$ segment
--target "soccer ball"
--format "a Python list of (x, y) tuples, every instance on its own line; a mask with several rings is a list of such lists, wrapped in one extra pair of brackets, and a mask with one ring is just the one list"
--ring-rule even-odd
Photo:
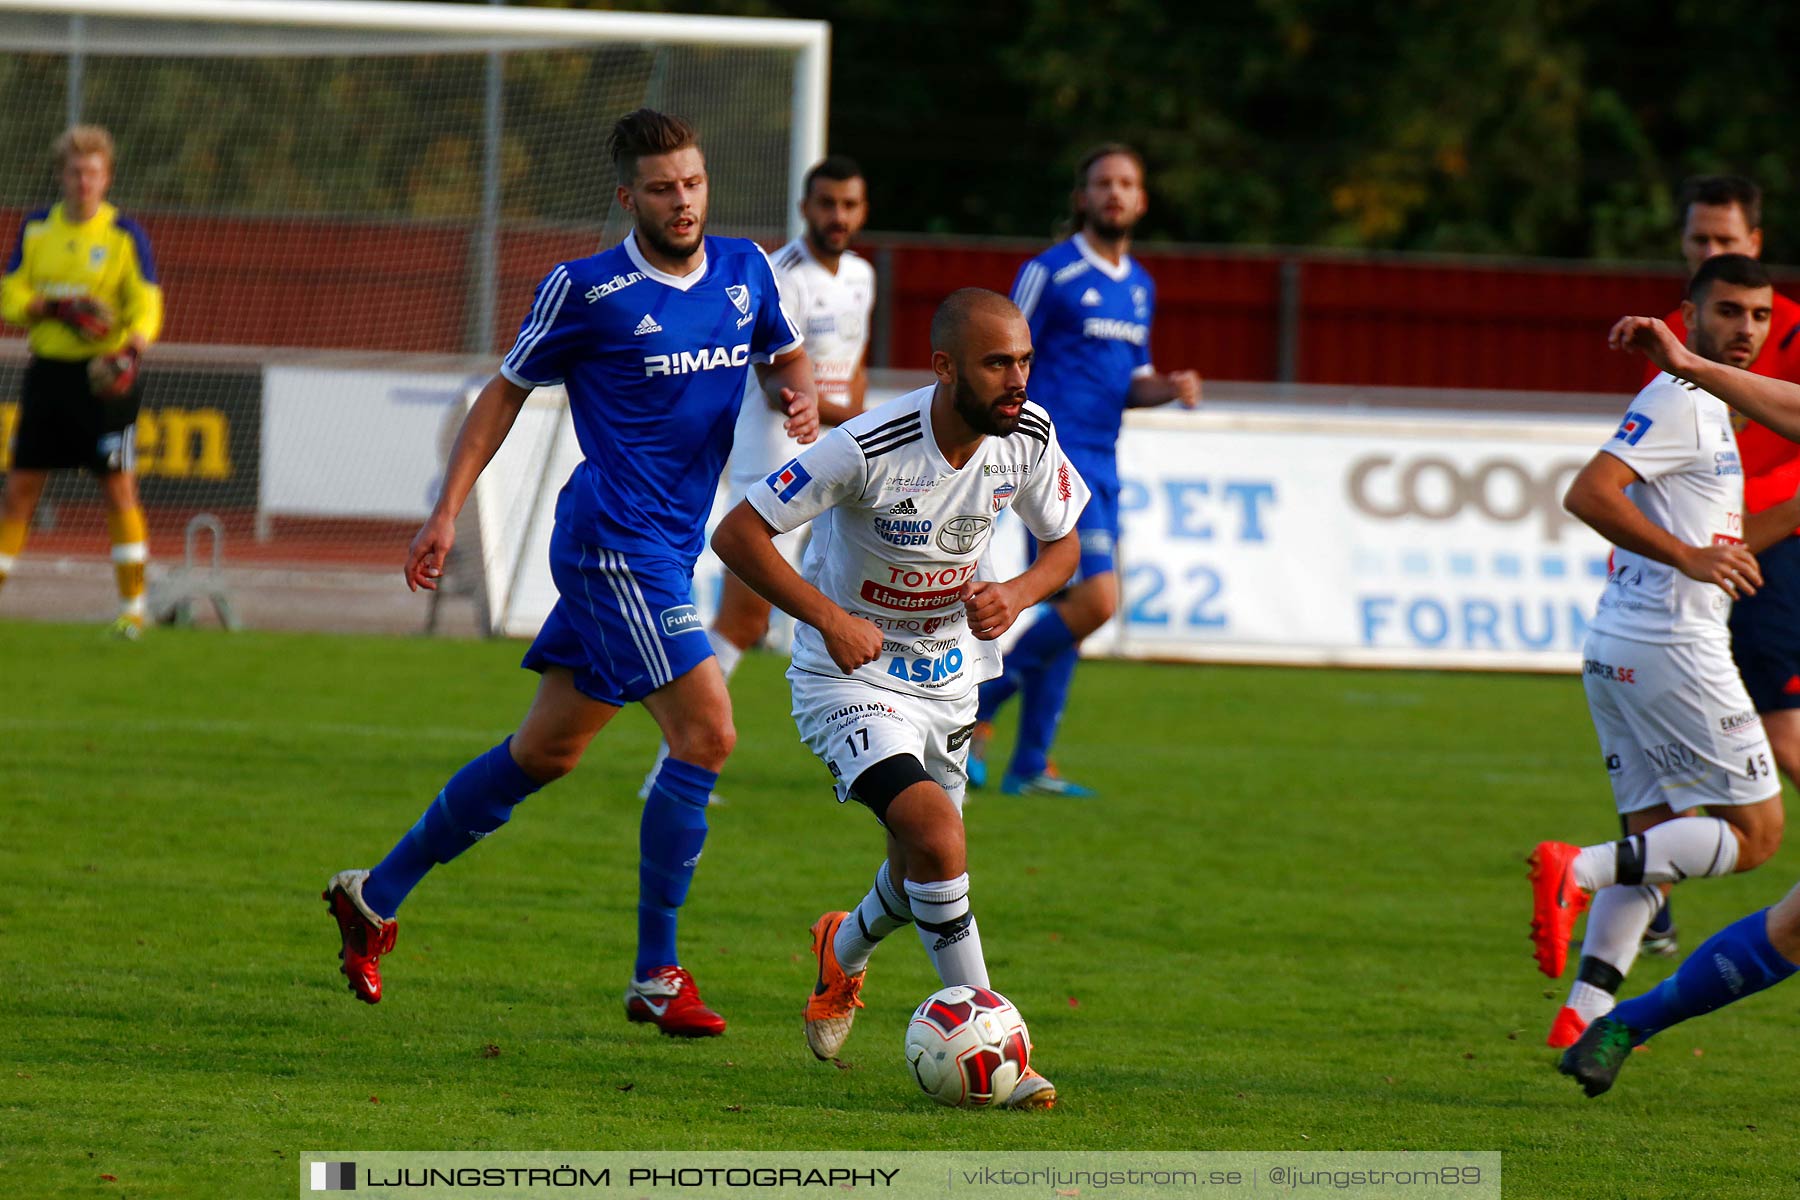
[(1004, 1104), (1028, 1068), (1031, 1041), (1022, 1017), (1010, 1001), (990, 989), (958, 985), (939, 990), (919, 1005), (905, 1031), (905, 1058), (923, 1092), (942, 1105), (960, 1107), (978, 1107)]

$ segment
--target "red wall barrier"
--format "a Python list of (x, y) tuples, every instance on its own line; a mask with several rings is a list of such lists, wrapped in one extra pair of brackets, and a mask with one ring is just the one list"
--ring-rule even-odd
[(1301, 264), (1299, 382), (1603, 392), (1637, 390), (1643, 364), (1605, 349), (1604, 335), (1616, 317), (1629, 313), (1665, 314), (1677, 304), (1681, 290), (1681, 273), (1623, 273), (1571, 264), (1557, 268), (1381, 262), (1314, 258)]
[[(1507, 262), (1145, 247), (1137, 255), (1157, 280), (1159, 298), (1152, 352), (1162, 368), (1193, 367), (1212, 378), (1342, 384), (1613, 392), (1634, 390), (1641, 367), (1603, 348), (1606, 326), (1623, 312), (1665, 313), (1679, 299), (1681, 268), (1620, 270), (1573, 262)], [(141, 218), (153, 242), (168, 300), (167, 340), (176, 342), (456, 353), (465, 348), (471, 247), (467, 226), (145, 213)], [(875, 235), (865, 245), (881, 276), (875, 365), (917, 368), (929, 365), (928, 328), (932, 310), (948, 291), (973, 284), (1007, 292), (1019, 267), (1041, 245)], [(506, 232), (500, 244), (500, 282), (490, 351), (508, 347), (530, 305), (532, 288), (554, 262), (593, 252), (598, 238), (593, 230)], [(21, 213), (0, 209), (0, 243), (11, 249)]]

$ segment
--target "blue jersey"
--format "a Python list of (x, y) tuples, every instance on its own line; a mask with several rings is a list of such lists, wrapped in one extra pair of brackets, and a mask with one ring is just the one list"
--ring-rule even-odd
[(1035, 356), (1027, 393), (1049, 411), (1063, 443), (1072, 449), (1103, 452), (1110, 458), (1117, 444), (1131, 379), (1153, 373), (1148, 345), (1155, 297), (1152, 279), (1129, 255), (1116, 267), (1093, 250), (1079, 233), (1027, 262), (1016, 277), (1012, 297), (1030, 324)]
[(620, 245), (584, 259), (560, 264), (545, 278), (500, 373), (522, 388), (564, 384), (582, 460), (561, 491), (556, 510), (557, 523), (581, 542), (597, 547), (679, 561), (690, 568), (701, 550), (717, 483), (730, 449), (750, 367), (799, 347), (802, 336), (784, 311), (768, 259), (754, 241), (707, 237), (702, 264), (686, 276), (672, 276), (648, 264), (631, 234)]

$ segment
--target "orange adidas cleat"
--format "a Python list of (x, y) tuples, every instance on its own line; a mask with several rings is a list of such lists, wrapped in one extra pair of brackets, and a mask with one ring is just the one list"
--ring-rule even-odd
[(1572, 867), (1580, 848), (1571, 844), (1547, 841), (1539, 844), (1527, 861), (1534, 900), (1531, 935), (1539, 971), (1552, 978), (1560, 977), (1566, 967), (1567, 953), (1575, 922), (1588, 905), (1590, 897), (1575, 881)]

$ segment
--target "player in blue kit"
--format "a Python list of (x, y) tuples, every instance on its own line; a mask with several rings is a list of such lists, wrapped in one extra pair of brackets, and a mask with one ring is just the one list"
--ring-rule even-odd
[(1591, 1099), (1610, 1089), (1633, 1050), (1672, 1025), (1706, 1014), (1779, 984), (1800, 970), (1800, 888), (1795, 888), (1778, 904), (1747, 915), (1703, 942), (1680, 966), (1675, 974), (1644, 995), (1625, 1001), (1592, 1022), (1559, 1061), (1559, 1071), (1576, 1079)]
[(752, 241), (704, 236), (709, 184), (696, 133), (681, 119), (641, 108), (616, 122), (610, 140), (620, 202), (635, 224), (619, 246), (554, 268), (541, 284), (512, 351), (470, 409), (451, 454), (440, 499), (409, 549), (404, 575), (411, 587), (435, 588), (454, 539), (454, 519), (533, 388), (563, 383), (583, 458), (558, 496), (550, 554), (559, 599), (523, 662), (543, 678), (517, 732), (461, 768), (381, 864), (334, 875), (324, 896), (340, 928), (342, 970), (358, 998), (374, 1004), (382, 997), (379, 959), (395, 945), (395, 910), (422, 876), (504, 825), (519, 801), (575, 768), (589, 742), (626, 703), (642, 702), (672, 747), (645, 801), (641, 823), (638, 960), (624, 999), (627, 1016), (678, 1036), (717, 1036), (726, 1022), (704, 1004), (675, 950), (676, 924), (706, 838), (706, 800), (735, 739), (728, 693), (692, 599), (692, 571), (751, 368), (788, 414), (788, 432), (808, 443), (818, 434), (812, 368), (782, 304), (768, 259)]
[(982, 686), (968, 769), (971, 783), (983, 787), (987, 778), (986, 749), (996, 714), (1015, 693), (1022, 694), (1019, 735), (1001, 790), (1010, 794), (1092, 796), (1091, 790), (1061, 778), (1050, 765), (1049, 752), (1064, 708), (1081, 641), (1108, 621), (1119, 604), (1114, 548), (1119, 534), (1116, 448), (1125, 408), (1157, 406), (1175, 399), (1190, 409), (1200, 401), (1200, 379), (1193, 370), (1157, 374), (1148, 348), (1156, 294), (1150, 275), (1128, 255), (1131, 231), (1147, 209), (1142, 158), (1130, 147), (1114, 143), (1090, 149), (1077, 167), (1073, 197), (1074, 236), (1026, 263), (1015, 281), (1012, 298), (1028, 320), (1036, 356), (1032, 398), (1050, 411), (1069, 459), (1093, 493), (1078, 525), (1082, 558), (1070, 586), (1041, 614), (1005, 657), (1003, 674)]

